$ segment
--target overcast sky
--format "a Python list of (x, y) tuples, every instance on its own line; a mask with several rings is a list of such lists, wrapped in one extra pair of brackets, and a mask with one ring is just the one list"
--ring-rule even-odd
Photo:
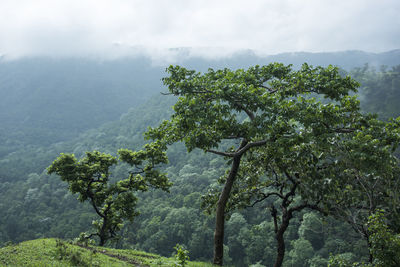
[(253, 49), (265, 54), (274, 54), (284, 52), (304, 51), (313, 52), (347, 50), (362, 50), (370, 52), (381, 52), (400, 48), (400, 0), (215, 0), (23, 0), (0, 0), (0, 54), (10, 58), (35, 55), (68, 56), (86, 56), (110, 57), (130, 54), (141, 49), (147, 50), (155, 56), (163, 56), (166, 48), (187, 47), (195, 47), (198, 53), (205, 53), (205, 47), (213, 47), (215, 53), (229, 52), (238, 49)]

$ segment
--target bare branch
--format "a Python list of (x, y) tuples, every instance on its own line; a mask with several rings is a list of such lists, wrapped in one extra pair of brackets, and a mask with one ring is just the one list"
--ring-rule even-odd
[(209, 152), (214, 154), (223, 156), (228, 157), (235, 157), (236, 155), (236, 153), (231, 153), (219, 151), (208, 149), (210, 150), (206, 150), (206, 152)]
[(351, 133), (357, 130), (354, 128), (347, 128), (343, 127), (343, 128), (330, 129), (330, 125), (326, 124), (328, 123), (323, 122), (322, 123), (326, 128), (331, 130), (336, 133)]
[(262, 197), (254, 201), (251, 205), (250, 205), (246, 207), (254, 207), (257, 203), (261, 202), (266, 199), (270, 197), (271, 196), (279, 196), (277, 197), (282, 198), (284, 197), (280, 194), (276, 192), (271, 192), (267, 194), (259, 192), (261, 193), (259, 194), (263, 196)]

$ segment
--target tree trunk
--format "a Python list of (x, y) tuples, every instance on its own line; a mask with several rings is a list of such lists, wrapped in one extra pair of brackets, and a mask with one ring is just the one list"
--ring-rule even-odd
[(365, 230), (365, 238), (367, 242), (368, 249), (369, 255), (369, 263), (371, 263), (372, 265), (373, 261), (373, 256), (371, 250), (372, 245), (370, 239), (369, 235), (368, 230)]
[(104, 246), (105, 242), (105, 240), (104, 236), (100, 235), (99, 247), (100, 246)]
[(235, 179), (239, 168), (240, 164), (241, 155), (240, 155), (233, 158), (232, 166), (227, 179), (224, 186), (217, 203), (216, 212), (216, 222), (214, 236), (214, 256), (213, 263), (216, 265), (223, 266), (223, 248), (224, 234), (225, 212), (225, 208)]
[[(288, 228), (291, 217), (292, 217), (290, 211), (288, 215), (285, 207), (283, 212), (281, 225), (279, 227), (276, 232), (276, 236), (275, 237), (277, 241), (277, 256), (274, 265), (274, 267), (278, 267), (282, 266), (285, 254), (285, 247), (284, 234), (287, 229)], [(275, 216), (274, 220), (276, 221), (277, 220), (276, 215)]]
[(99, 235), (100, 240), (99, 242), (99, 246), (104, 246), (107, 240), (107, 235), (106, 230), (107, 232), (106, 225), (108, 223), (106, 217), (104, 217), (103, 220), (103, 224), (100, 230)]
[(284, 235), (284, 230), (282, 230), (282, 226), (283, 226), (282, 224), (277, 234), (276, 235), (276, 239), (278, 244), (277, 247), (277, 255), (276, 260), (274, 264), (274, 267), (279, 267), (282, 265), (285, 253), (285, 245), (284, 238), (283, 233)]

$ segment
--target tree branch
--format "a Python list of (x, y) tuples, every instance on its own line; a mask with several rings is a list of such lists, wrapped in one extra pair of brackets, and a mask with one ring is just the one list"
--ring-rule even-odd
[(235, 157), (236, 153), (233, 153), (218, 151), (210, 149), (205, 151), (208, 152), (209, 152), (214, 154), (223, 156), (228, 157)]
[(247, 114), (251, 121), (252, 121), (256, 118), (255, 117), (254, 113), (249, 110), (243, 105), (240, 103), (236, 103), (238, 102), (233, 101), (234, 105), (235, 105), (241, 109)]
[(265, 145), (267, 142), (267, 140), (263, 140), (259, 141), (253, 142), (248, 143), (243, 147), (237, 151), (235, 156), (239, 156), (243, 154), (248, 150), (253, 147), (256, 147)]
[(272, 204), (271, 203), (270, 211), (272, 218), (273, 216), (274, 226), (274, 232), (277, 233), (278, 233), (278, 228), (277, 215), (277, 211), (274, 205)]
[(277, 89), (270, 88), (268, 87), (263, 85), (259, 85), (257, 86), (268, 90), (271, 94), (276, 92), (279, 90)]
[(357, 130), (354, 128), (337, 128), (333, 130), (335, 133), (352, 133)]
[(260, 141), (253, 142), (247, 143), (246, 141), (246, 145), (242, 145), (236, 152), (226, 152), (218, 151), (210, 149), (206, 150), (206, 152), (209, 152), (214, 154), (223, 156), (228, 157), (237, 157), (242, 155), (251, 148), (254, 147), (265, 145), (267, 142), (266, 140), (262, 140)]
[(309, 209), (317, 211), (321, 213), (326, 216), (327, 215), (326, 211), (325, 211), (318, 206), (318, 204), (313, 204), (303, 203), (303, 204), (290, 208), (289, 207), (288, 213), (291, 217), (294, 211), (295, 212), (300, 211), (305, 208), (309, 208)]
[(282, 203), (283, 206), (286, 207), (291, 204), (287, 204), (289, 197), (294, 196), (295, 194), (295, 192), (299, 183), (299, 182), (294, 180), (292, 176), (285, 170), (284, 172), (288, 179), (292, 182), (292, 186), (290, 190), (284, 197)]
[(276, 192), (271, 192), (267, 194), (261, 192), (258, 194), (262, 195), (262, 197), (254, 201), (251, 205), (247, 206), (248, 207), (254, 207), (257, 203), (261, 202), (266, 199), (269, 198), (269, 197), (274, 195), (280, 197), (278, 198), (282, 198), (284, 197), (280, 194)]
[(90, 197), (91, 201), (90, 202), (98, 215), (104, 219), (106, 216), (100, 212), (100, 211), (96, 205), (95, 204), (92, 197)]
[(129, 174), (136, 175), (136, 174), (140, 174), (144, 173), (144, 169), (136, 166), (136, 169), (137, 167), (138, 171), (130, 171)]
[(330, 129), (330, 125), (326, 124), (328, 123), (323, 122), (322, 123), (326, 128), (331, 130), (336, 133), (351, 133), (357, 130), (354, 128), (344, 128), (346, 127), (340, 128)]

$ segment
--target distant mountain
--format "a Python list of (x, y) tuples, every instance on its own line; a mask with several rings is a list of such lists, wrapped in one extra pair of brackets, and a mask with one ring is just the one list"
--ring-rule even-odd
[(180, 54), (182, 55), (180, 60), (177, 60), (177, 64), (181, 64), (192, 68), (205, 70), (209, 67), (218, 68), (222, 68), (226, 67), (231, 68), (245, 68), (256, 64), (261, 65), (265, 65), (272, 62), (280, 62), (286, 64), (292, 64), (296, 67), (301, 66), (305, 62), (315, 66), (319, 65), (323, 66), (332, 65), (339, 66), (345, 70), (349, 70), (356, 67), (360, 67), (366, 64), (377, 67), (382, 65), (393, 66), (400, 64), (400, 49), (381, 53), (371, 53), (360, 51), (348, 51), (315, 53), (305, 52), (284, 53), (273, 55), (267, 55), (263, 56), (257, 55), (253, 50), (245, 50), (234, 53), (231, 57), (211, 59), (206, 59), (199, 57), (189, 57), (190, 53), (185, 49), (181, 49)]
[(14, 61), (0, 61), (0, 142), (17, 143), (24, 145), (47, 144), (71, 139), (86, 130), (97, 127), (108, 121), (116, 120), (131, 107), (141, 104), (156, 92), (160, 91), (162, 70), (158, 68), (152, 68), (149, 60), (144, 58), (138, 58), (134, 60), (100, 61), (81, 59), (64, 59), (33, 58)]

